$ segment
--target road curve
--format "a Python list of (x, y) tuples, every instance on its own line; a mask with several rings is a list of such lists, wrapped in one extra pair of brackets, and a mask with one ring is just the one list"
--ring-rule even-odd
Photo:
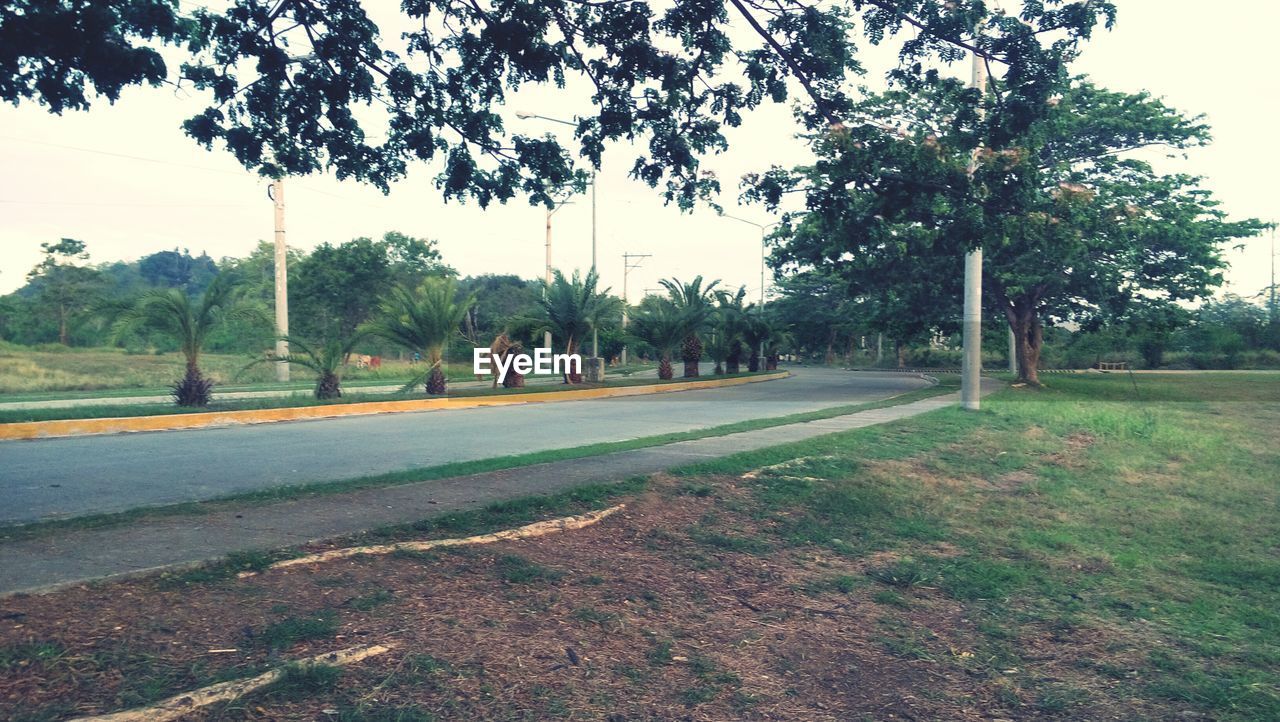
[(445, 464), (698, 429), (752, 419), (772, 417), (882, 399), (923, 386), (926, 382), (910, 375), (857, 373), (823, 368), (795, 368), (793, 378), (735, 387), (636, 397), (334, 419), (210, 429), (39, 440), (0, 443), (0, 523), (19, 523), (206, 499), (284, 485), (323, 482)]

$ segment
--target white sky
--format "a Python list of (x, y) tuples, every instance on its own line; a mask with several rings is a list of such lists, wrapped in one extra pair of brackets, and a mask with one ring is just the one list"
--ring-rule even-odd
[[(135, 87), (115, 107), (102, 103), (89, 112), (52, 116), (34, 104), (0, 109), (0, 294), (19, 287), (40, 256), (39, 243), (67, 236), (86, 241), (93, 261), (128, 260), (178, 246), (217, 257), (246, 255), (258, 241), (272, 238), (272, 210), (264, 180), (243, 170), (226, 151), (206, 152), (181, 133), (180, 122), (204, 108), (202, 95)], [(1107, 88), (1129, 91), (1148, 90), (1184, 111), (1207, 113), (1217, 141), (1166, 168), (1202, 175), (1233, 217), (1280, 217), (1279, 147), (1274, 127), (1280, 115), (1280, 71), (1274, 33), (1280, 25), (1280, 4), (1259, 0), (1220, 0), (1209, 9), (1198, 0), (1120, 0), (1117, 29), (1097, 35), (1074, 68)], [(387, 197), (370, 187), (318, 175), (286, 181), (288, 243), (301, 248), (394, 230), (438, 240), (445, 259), (463, 274), (512, 273), (528, 278), (542, 277), (545, 212), (520, 200), (483, 210), (474, 204), (443, 203), (432, 182), (438, 168), (417, 163)], [(623, 146), (607, 150), (598, 188), (598, 262), (605, 286), (622, 291), (622, 252), (654, 254), (629, 276), (629, 295), (633, 302), (663, 277), (703, 275), (759, 293), (759, 229), (700, 210), (688, 215), (664, 206), (657, 192), (626, 176), (635, 154)], [(748, 116), (743, 127), (729, 133), (730, 151), (704, 161), (721, 179), (725, 212), (762, 222), (773, 221), (758, 207), (736, 208), (737, 180), (743, 173), (807, 160), (786, 106), (768, 106)], [(590, 266), (590, 202), (581, 196), (553, 218), (553, 264), (566, 269)], [(569, 127), (515, 119), (515, 109), (564, 118), (585, 107), (562, 94), (525, 91), (509, 105), (508, 127), (530, 133), (557, 132), (572, 147)], [(1268, 283), (1269, 237), (1253, 240), (1244, 252), (1230, 251), (1229, 291), (1251, 296)], [(867, 57), (883, 62), (884, 53), (873, 49)]]

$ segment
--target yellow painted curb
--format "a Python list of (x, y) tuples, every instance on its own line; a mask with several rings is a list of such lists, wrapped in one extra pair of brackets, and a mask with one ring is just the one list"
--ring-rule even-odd
[(130, 432), (176, 430), (362, 415), (414, 412), (621, 397), (733, 386), (785, 378), (790, 372), (783, 371), (764, 375), (663, 384), (652, 384), (612, 388), (596, 388), (504, 395), (404, 400), (285, 408), (128, 417), (59, 420), (0, 424), (0, 440), (17, 440)]

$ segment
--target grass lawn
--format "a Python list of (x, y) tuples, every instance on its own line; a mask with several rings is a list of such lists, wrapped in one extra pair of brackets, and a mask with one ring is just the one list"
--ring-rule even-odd
[(196, 715), (193, 719), (385, 720), (640, 719), (1280, 719), (1280, 374), (1232, 378), (1141, 377), (1136, 400), (1128, 377), (1053, 377), (1047, 390), (1010, 389), (989, 398), (980, 414), (953, 410), (699, 464), (672, 474), (505, 504), (348, 540), (457, 536), (624, 501), (627, 509), (588, 529), (529, 540), (430, 553), (357, 558), (238, 579), (234, 571), (263, 567), (271, 555), (242, 555), (214, 567), (0, 601), (0, 718), (51, 719), (131, 707), (222, 679), (241, 677), (319, 652), (364, 643), (394, 643), (394, 652), (339, 670), (323, 666), (294, 669), (276, 686)]

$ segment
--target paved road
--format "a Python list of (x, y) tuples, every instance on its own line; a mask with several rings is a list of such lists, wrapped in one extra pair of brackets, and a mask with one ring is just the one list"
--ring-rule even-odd
[(333, 419), (211, 429), (11, 442), (0, 442), (0, 523), (25, 522), (196, 500), (283, 485), (336, 480), (430, 466), (688, 430), (880, 399), (923, 386), (924, 380), (906, 375), (857, 373), (820, 368), (802, 368), (789, 379), (726, 388), (637, 397)]

